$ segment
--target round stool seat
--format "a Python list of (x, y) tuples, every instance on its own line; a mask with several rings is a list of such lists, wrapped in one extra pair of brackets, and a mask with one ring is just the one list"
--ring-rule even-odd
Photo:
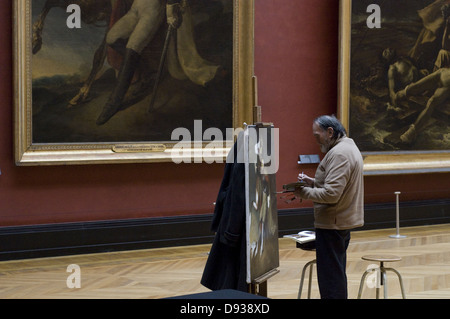
[(394, 255), (366, 255), (361, 257), (363, 260), (379, 262), (392, 262), (401, 261), (402, 259), (401, 257)]
[(396, 269), (392, 268), (388, 268), (384, 267), (384, 262), (395, 262), (403, 260), (400, 256), (392, 255), (365, 255), (360, 258), (367, 261), (377, 262), (381, 263), (380, 264), (379, 268), (368, 268), (364, 273), (361, 279), (358, 295), (357, 299), (360, 299), (362, 294), (363, 287), (366, 282), (365, 280), (367, 275), (375, 271), (378, 273), (377, 279), (376, 292), (376, 298), (379, 299), (379, 291), (382, 285), (384, 287), (384, 298), (387, 298), (387, 279), (386, 272), (389, 271), (394, 272), (397, 276), (399, 280), (401, 290), (403, 299), (406, 299), (402, 278), (400, 274)]

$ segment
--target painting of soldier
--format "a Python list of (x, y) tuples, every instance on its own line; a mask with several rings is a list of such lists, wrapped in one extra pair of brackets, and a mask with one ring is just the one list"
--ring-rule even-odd
[[(54, 0), (32, 0), (33, 43), (32, 48), (32, 128), (33, 143), (95, 143), (157, 141), (171, 141), (171, 131), (178, 127), (193, 129), (194, 120), (202, 119), (204, 127), (216, 127), (225, 131), (227, 127), (232, 127), (233, 11), (233, 0)], [(68, 5), (77, 4), (80, 10), (81, 26), (77, 28), (68, 28)]]

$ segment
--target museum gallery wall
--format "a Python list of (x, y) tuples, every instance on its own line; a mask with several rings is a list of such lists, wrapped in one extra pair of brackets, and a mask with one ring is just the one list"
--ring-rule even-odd
[[(79, 165), (29, 166), (16, 166), (14, 155), (12, 40), (12, 0), (0, 1), (0, 41), (2, 45), (0, 52), (0, 96), (2, 103), (0, 111), (0, 227), (19, 226), (149, 218), (200, 216), (211, 214), (223, 174), (224, 164), (212, 163), (175, 164), (171, 162)], [(338, 65), (339, 3), (333, 0), (272, 1), (259, 0), (255, 4), (254, 71), (258, 78), (258, 103), (262, 108), (262, 120), (273, 123), (280, 131), (280, 166), (277, 175), (277, 188), (294, 181), (301, 170), (310, 175), (314, 175), (315, 165), (298, 165), (299, 154), (319, 154), (319, 149), (311, 134), (312, 119), (322, 114), (338, 114)], [(395, 202), (394, 192), (400, 190), (402, 201), (420, 201), (448, 199), (450, 184), (449, 173), (424, 173), (420, 174), (379, 175), (365, 176), (365, 200), (367, 204)], [(306, 201), (289, 205), (279, 200), (279, 211), (312, 208), (312, 203)]]

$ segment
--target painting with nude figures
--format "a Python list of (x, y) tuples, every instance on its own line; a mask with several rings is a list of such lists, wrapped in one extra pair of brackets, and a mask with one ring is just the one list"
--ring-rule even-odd
[[(355, 141), (362, 152), (410, 152), (415, 151), (426, 152), (430, 151), (445, 152), (450, 151), (450, 0), (359, 0), (351, 2), (350, 69), (348, 112), (348, 126), (349, 134)], [(375, 27), (369, 23), (371, 13), (378, 13), (379, 25)], [(377, 12), (369, 10), (375, 3)]]

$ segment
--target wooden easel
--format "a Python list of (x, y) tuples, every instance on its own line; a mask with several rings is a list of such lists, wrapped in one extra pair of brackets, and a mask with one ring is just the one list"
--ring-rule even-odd
[(252, 80), (253, 100), (253, 123), (255, 124), (261, 122), (262, 113), (261, 110), (261, 106), (258, 106), (258, 102), (257, 81), (257, 77), (253, 75)]
[[(268, 295), (268, 286), (267, 281), (272, 277), (280, 272), (278, 269), (273, 269), (265, 274), (254, 279), (248, 286), (248, 292), (252, 294), (267, 297)], [(261, 106), (258, 105), (257, 79), (258, 78), (254, 76), (252, 78), (253, 100), (253, 124), (262, 123), (262, 113)]]
[(254, 279), (252, 283), (248, 285), (248, 291), (249, 293), (261, 296), (267, 297), (268, 295), (268, 286), (267, 281), (272, 277), (280, 272), (278, 269), (274, 269), (259, 277)]

